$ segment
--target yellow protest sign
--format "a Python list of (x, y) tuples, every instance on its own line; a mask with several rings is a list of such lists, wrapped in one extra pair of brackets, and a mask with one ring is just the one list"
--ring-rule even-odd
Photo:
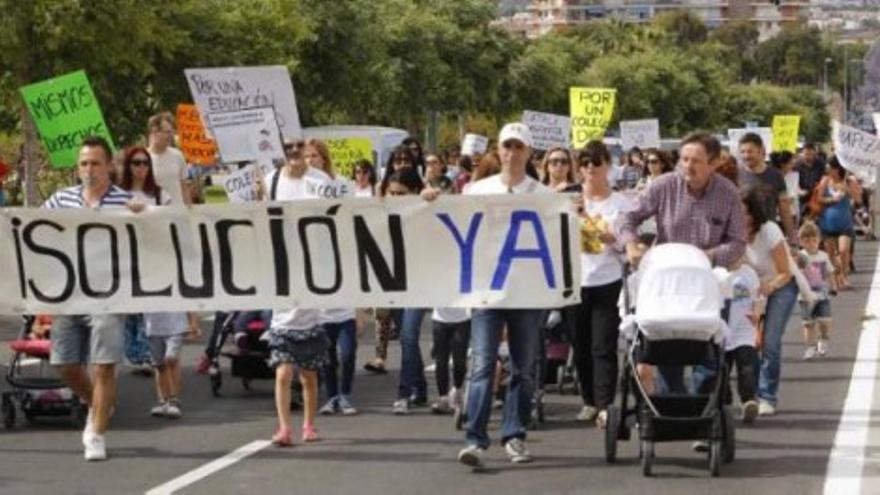
[(800, 120), (801, 117), (797, 115), (778, 115), (773, 117), (772, 128), (773, 140), (772, 138), (773, 151), (789, 151), (793, 153), (797, 151), (797, 144)]
[(573, 148), (582, 148), (589, 140), (602, 138), (613, 116), (616, 94), (616, 89), (608, 88), (594, 88), (570, 87), (570, 109)]
[(177, 108), (177, 122), (178, 144), (188, 163), (203, 165), (215, 165), (217, 150), (214, 140), (207, 137), (204, 126), (196, 106), (192, 104), (179, 104)]
[(365, 160), (374, 165), (372, 141), (368, 138), (362, 137), (349, 137), (351, 138), (326, 139), (325, 142), (329, 150), (335, 171), (339, 175), (349, 178), (352, 177), (354, 165), (361, 160)]

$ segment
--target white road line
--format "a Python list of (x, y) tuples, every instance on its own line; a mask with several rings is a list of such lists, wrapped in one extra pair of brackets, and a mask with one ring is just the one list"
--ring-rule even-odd
[(258, 452), (272, 444), (267, 440), (258, 440), (245, 445), (226, 455), (163, 484), (147, 491), (145, 495), (165, 495), (173, 493), (213, 474), (245, 458)]
[(863, 471), (865, 462), (865, 450), (870, 431), (870, 425), (877, 368), (877, 362), (880, 357), (880, 255), (878, 257), (868, 298), (855, 362), (844, 407), (829, 460), (824, 488), (825, 495), (849, 494), (857, 495), (861, 493)]

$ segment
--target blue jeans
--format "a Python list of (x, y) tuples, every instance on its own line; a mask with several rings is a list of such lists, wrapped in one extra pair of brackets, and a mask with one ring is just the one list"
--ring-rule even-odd
[[(354, 375), (357, 344), (356, 329), (356, 322), (353, 318), (339, 323), (327, 323), (323, 325), (331, 344), (328, 363), (324, 368), (324, 380), (327, 399), (332, 400), (342, 397), (348, 402), (351, 402), (352, 387)], [(337, 367), (341, 367), (341, 388), (337, 377)]]
[(143, 314), (130, 314), (125, 316), (124, 329), (124, 353), (127, 360), (133, 364), (150, 364), (150, 349), (149, 342), (145, 334), (145, 328)]
[(403, 312), (400, 335), (401, 349), (401, 370), (398, 394), (398, 399), (407, 399), (413, 397), (418, 400), (427, 399), (427, 383), (424, 372), (424, 363), (422, 359), (419, 342), (420, 338), (420, 331), (424, 316), (428, 310), (424, 308), (406, 308)]
[(488, 448), (490, 444), (487, 429), (492, 407), (492, 384), (505, 322), (508, 330), (508, 345), (510, 352), (510, 379), (503, 411), (501, 434), (503, 443), (512, 438), (526, 438), (526, 425), (530, 416), (533, 391), (535, 384), (535, 363), (538, 357), (542, 335), (541, 325), (546, 314), (545, 310), (474, 309), (471, 323), (471, 371), (467, 401), (467, 417), (466, 442), (481, 448)]
[(798, 288), (796, 283), (793, 279), (789, 283), (772, 294), (768, 299), (765, 313), (763, 346), (758, 391), (758, 396), (760, 400), (776, 405), (781, 369), (782, 338), (798, 297)]

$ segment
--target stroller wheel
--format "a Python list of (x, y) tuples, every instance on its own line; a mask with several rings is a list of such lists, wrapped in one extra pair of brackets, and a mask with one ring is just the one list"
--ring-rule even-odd
[(617, 442), (620, 426), (620, 416), (619, 409), (613, 405), (606, 406), (607, 422), (605, 432), (605, 461), (610, 464), (616, 462), (617, 446)]
[(709, 469), (712, 477), (717, 477), (720, 475), (720, 471), (722, 460), (722, 443), (717, 440), (710, 441), (709, 460)]
[(724, 463), (730, 463), (734, 461), (735, 457), (736, 443), (734, 414), (732, 406), (724, 406), (722, 412), (723, 431), (722, 448), (722, 459)]
[(641, 440), (641, 463), (643, 476), (648, 477), (652, 476), (652, 467), (654, 456), (654, 445), (652, 441), (646, 440)]
[(11, 429), (15, 426), (16, 415), (14, 403), (12, 401), (8, 396), (4, 396), (2, 400), (2, 405), (0, 405), (0, 412), (2, 415), (3, 424), (6, 429)]
[(219, 392), (222, 386), (222, 377), (220, 373), (210, 374), (211, 389), (213, 397), (219, 397), (220, 393)]

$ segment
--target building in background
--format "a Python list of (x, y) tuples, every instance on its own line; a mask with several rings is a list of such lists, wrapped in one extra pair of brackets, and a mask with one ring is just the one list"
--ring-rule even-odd
[(653, 17), (668, 12), (686, 10), (700, 18), (711, 28), (731, 21), (746, 20), (756, 24), (762, 40), (771, 37), (786, 25), (807, 23), (810, 11), (810, 0), (534, 0), (527, 6), (525, 11), (500, 19), (497, 24), (525, 38), (537, 38), (554, 30), (595, 20), (613, 20), (638, 23), (650, 22)]

